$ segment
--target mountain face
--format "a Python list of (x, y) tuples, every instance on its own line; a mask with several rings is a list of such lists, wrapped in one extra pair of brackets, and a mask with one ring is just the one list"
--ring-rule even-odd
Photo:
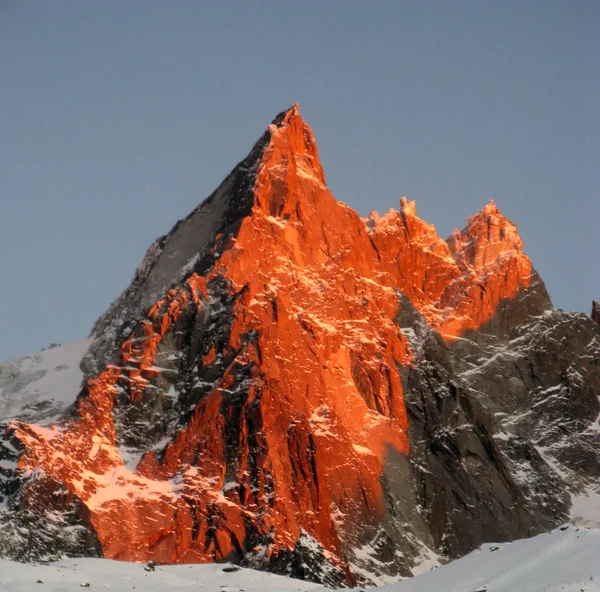
[(75, 401), (54, 424), (43, 406), (9, 406), (21, 390), (15, 363), (0, 368), (0, 555), (21, 560), (80, 555), (165, 563), (228, 561), (329, 584), (379, 583), (414, 572), (424, 561), (462, 556), (485, 541), (515, 539), (548, 530), (574, 514), (582, 520), (600, 520), (584, 503), (599, 494), (600, 326), (585, 315), (554, 310), (543, 283), (525, 254), (516, 228), (491, 202), (445, 241), (415, 213), (415, 204), (402, 198), (399, 210), (363, 219), (329, 192), (313, 135), (295, 106), (279, 115), (251, 151), (207, 200), (149, 248), (130, 285), (93, 328), (91, 345), (80, 361), (84, 379)]

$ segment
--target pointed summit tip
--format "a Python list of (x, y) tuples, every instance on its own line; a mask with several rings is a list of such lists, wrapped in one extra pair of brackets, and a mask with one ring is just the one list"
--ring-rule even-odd
[(495, 203), (493, 199), (490, 199), (488, 203), (478, 212), (470, 216), (467, 221), (466, 228), (467, 229), (471, 226), (477, 222), (482, 219), (489, 219), (495, 216), (498, 217), (504, 218)]
[(414, 200), (409, 202), (407, 197), (405, 196), (400, 199), (400, 212), (405, 215), (410, 216), (416, 216), (416, 203)]
[(483, 215), (500, 215), (500, 212), (493, 199), (490, 199), (488, 203), (486, 204), (482, 210)]
[(277, 115), (272, 122), (272, 126), (273, 125), (280, 127), (285, 123), (289, 122), (292, 117), (299, 115), (299, 106), (296, 101), (292, 106)]
[(488, 203), (478, 212), (470, 216), (463, 231), (469, 231), (470, 228), (479, 224), (483, 221), (494, 221), (495, 224), (509, 224), (515, 226), (504, 216), (503, 216), (492, 198)]

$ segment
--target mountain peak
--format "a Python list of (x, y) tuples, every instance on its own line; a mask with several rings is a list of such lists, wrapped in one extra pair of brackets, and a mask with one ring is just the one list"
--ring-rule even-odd
[(508, 223), (516, 228), (516, 226), (509, 221), (500, 211), (493, 199), (490, 199), (488, 203), (478, 212), (470, 216), (467, 221), (466, 226), (463, 232), (467, 232), (470, 227), (476, 227), (482, 223), (503, 224)]
[[(85, 383), (68, 419), (55, 428), (14, 421), (9, 431), (0, 430), (0, 457), (15, 466), (13, 507), (55, 504), (65, 514), (64, 491), (74, 500), (73, 517), (82, 520), (102, 556), (122, 560), (170, 562), (231, 561), (318, 579), (333, 586), (376, 578), (407, 574), (431, 549), (454, 555), (482, 542), (483, 537), (507, 537), (562, 520), (564, 507), (558, 496), (549, 506), (546, 472), (524, 447), (508, 445), (507, 433), (491, 439), (500, 404), (513, 405), (500, 414), (507, 417), (558, 385), (554, 380), (540, 384), (538, 347), (533, 362), (493, 355), (493, 341), (505, 339), (532, 314), (541, 319), (549, 303), (536, 282), (515, 227), (491, 201), (446, 243), (431, 225), (417, 217), (415, 204), (402, 197), (399, 210), (362, 220), (354, 210), (335, 199), (327, 188), (314, 137), (295, 104), (275, 118), (249, 153), (203, 203), (150, 247), (131, 284), (94, 329), (95, 339), (87, 355)], [(533, 489), (520, 487), (518, 467), (526, 450), (528, 473), (539, 480)], [(479, 381), (470, 393), (467, 381), (484, 367), (490, 396), (482, 401)], [(53, 553), (59, 557), (76, 543), (65, 536)], [(7, 489), (0, 467), (0, 507)], [(45, 528), (43, 550), (54, 539)], [(591, 423), (598, 417), (586, 398)], [(558, 354), (547, 357), (554, 369)], [(588, 330), (581, 348), (592, 341)], [(486, 348), (477, 350), (480, 333)]]
[(409, 216), (416, 216), (416, 203), (414, 200), (409, 202), (407, 197), (405, 196), (400, 199), (400, 210), (402, 214)]
[(255, 205), (274, 216), (289, 215), (295, 209), (299, 199), (305, 200), (309, 185), (326, 186), (324, 171), (320, 162), (316, 143), (312, 130), (299, 114), (298, 104), (296, 102), (292, 107), (280, 113), (269, 127), (270, 137), (258, 165), (254, 193)]
[(279, 127), (283, 126), (286, 123), (294, 116), (299, 116), (299, 105), (296, 101), (293, 105), (279, 113), (272, 121), (272, 125)]
[(522, 254), (522, 240), (515, 225), (509, 219), (502, 215), (492, 199), (479, 212), (469, 217), (465, 228), (461, 231), (454, 231), (448, 239), (448, 243), (459, 264), (466, 261), (471, 265), (480, 269), (496, 261), (498, 257), (510, 253)]
[(215, 248), (215, 240), (225, 243), (237, 234), (244, 220), (253, 216), (259, 211), (274, 216), (284, 216), (299, 211), (298, 201), (305, 201), (311, 186), (325, 187), (326, 183), (313, 132), (300, 116), (298, 104), (295, 104), (278, 114), (242, 161), (238, 163), (217, 189), (183, 220), (179, 220), (168, 234), (157, 239), (149, 248), (130, 285), (96, 323), (91, 333), (97, 337), (94, 347), (94, 358), (107, 362), (110, 358), (99, 354), (99, 349), (108, 351), (113, 347), (115, 335), (104, 330), (110, 325), (116, 323), (124, 328), (158, 299), (162, 293), (176, 285), (195, 269), (205, 272), (213, 266), (220, 249)]
[(482, 210), (481, 214), (488, 216), (497, 215), (501, 215), (501, 214), (498, 208), (493, 199), (490, 199), (488, 203), (486, 204)]

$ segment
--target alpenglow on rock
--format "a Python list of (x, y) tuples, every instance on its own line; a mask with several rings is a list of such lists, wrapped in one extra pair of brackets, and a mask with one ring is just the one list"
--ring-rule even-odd
[(37, 407), (14, 405), (20, 389), (9, 365), (0, 367), (11, 398), (0, 401), (0, 555), (21, 560), (57, 558), (67, 554), (164, 563), (227, 561), (330, 584), (379, 583), (414, 572), (424, 561), (461, 556), (486, 541), (508, 540), (539, 533), (565, 521), (575, 508), (580, 519), (600, 520), (584, 513), (581, 500), (599, 490), (600, 326), (585, 315), (554, 310), (543, 284), (524, 252), (516, 227), (491, 202), (446, 241), (416, 215), (415, 203), (402, 198), (399, 210), (363, 219), (329, 192), (313, 135), (295, 106), (277, 116), (248, 155), (207, 200), (150, 247), (131, 284), (94, 326), (91, 344), (80, 363), (85, 377), (74, 402), (53, 424)]

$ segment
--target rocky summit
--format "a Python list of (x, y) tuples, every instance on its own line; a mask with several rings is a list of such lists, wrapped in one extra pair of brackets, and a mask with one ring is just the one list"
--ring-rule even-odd
[(62, 365), (81, 372), (71, 401), (54, 379), (53, 393), (29, 388), (61, 364), (35, 369), (57, 351), (0, 365), (0, 556), (20, 560), (48, 560), (68, 555), (163, 563), (230, 562), (333, 585), (379, 584), (469, 552), (483, 542), (524, 538), (550, 529), (569, 520), (600, 521), (592, 503), (600, 494), (600, 325), (584, 314), (554, 310), (542, 281), (523, 252), (518, 230), (491, 201), (445, 241), (416, 214), (415, 203), (402, 198), (398, 209), (364, 219), (329, 192), (312, 131), (294, 107), (278, 115), (248, 155), (201, 205), (150, 246), (130, 285), (97, 322), (82, 352)]

